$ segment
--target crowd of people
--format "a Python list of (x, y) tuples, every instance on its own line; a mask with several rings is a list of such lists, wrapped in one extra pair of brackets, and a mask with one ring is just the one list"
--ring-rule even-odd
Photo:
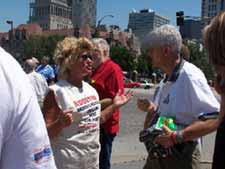
[[(133, 95), (133, 91), (124, 92), (122, 68), (110, 58), (110, 47), (106, 40), (99, 38), (90, 39), (84, 38), (66, 37), (57, 44), (53, 59), (57, 66), (51, 67), (47, 56), (42, 57), (41, 64), (34, 56), (26, 59), (21, 67), (12, 56), (0, 48), (0, 76), (1, 80), (0, 93), (3, 99), (0, 104), (1, 109), (0, 130), (0, 169), (45, 169), (111, 169), (110, 162), (113, 142), (119, 131), (119, 108), (131, 100)], [(152, 121), (155, 116), (173, 118), (177, 130), (170, 129), (166, 124), (162, 126), (162, 132), (155, 137), (153, 144), (162, 149), (171, 151), (167, 155), (157, 156), (152, 155), (152, 148), (148, 149), (148, 157), (143, 169), (200, 169), (201, 150), (201, 137), (217, 129), (212, 169), (225, 169), (223, 154), (225, 147), (225, 122), (224, 118), (225, 102), (225, 41), (224, 37), (225, 27), (225, 12), (220, 12), (204, 30), (203, 40), (208, 53), (209, 59), (216, 71), (215, 89), (221, 97), (220, 104), (215, 97), (202, 71), (187, 60), (191, 57), (187, 49), (182, 43), (182, 39), (178, 30), (170, 25), (164, 25), (150, 32), (143, 40), (142, 47), (147, 50), (147, 60), (151, 60), (154, 67), (158, 68), (166, 74), (156, 89), (153, 100), (145, 99), (138, 99), (137, 106), (140, 110), (147, 112), (144, 124), (144, 129), (151, 127)]]

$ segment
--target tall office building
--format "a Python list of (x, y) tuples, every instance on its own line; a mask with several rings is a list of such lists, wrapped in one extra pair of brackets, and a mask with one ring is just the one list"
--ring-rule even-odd
[(72, 8), (69, 0), (34, 0), (30, 2), (30, 12), (29, 23), (38, 23), (42, 28), (44, 30), (60, 29), (71, 28), (73, 27), (71, 17), (72, 19)]
[(64, 29), (68, 28), (79, 27), (80, 28), (85, 25), (94, 26), (96, 25), (96, 0), (31, 0), (30, 5), (30, 12), (29, 23), (37, 23), (41, 26), (43, 30)]
[(202, 23), (200, 19), (185, 19), (183, 25), (180, 26), (180, 32), (182, 36), (183, 39), (196, 39), (198, 40), (202, 38), (202, 33), (201, 31), (202, 25), (201, 25)]
[(95, 27), (96, 25), (96, 0), (73, 0), (72, 3), (72, 20), (74, 27), (79, 27), (79, 28), (83, 27), (87, 25)]
[(221, 11), (225, 9), (225, 0), (202, 0), (202, 11), (201, 11), (203, 26), (204, 26), (208, 25), (213, 17), (215, 16)]
[(139, 38), (141, 39), (149, 32), (156, 28), (162, 26), (160, 25), (169, 24), (170, 22), (170, 20), (166, 17), (164, 17), (149, 9), (142, 9), (144, 10), (137, 11), (133, 10), (129, 15), (129, 18), (128, 29), (132, 29), (133, 33)]

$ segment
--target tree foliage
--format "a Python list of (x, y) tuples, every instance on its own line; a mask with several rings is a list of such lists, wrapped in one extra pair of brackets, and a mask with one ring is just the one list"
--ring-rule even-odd
[(111, 47), (110, 51), (110, 55), (112, 59), (113, 60), (118, 64), (120, 65), (123, 70), (123, 71), (127, 71), (130, 72), (134, 70), (136, 70), (136, 64), (137, 66), (134, 55), (125, 47), (121, 45), (115, 45)]
[[(126, 48), (119, 44), (116, 45), (111, 47), (111, 56), (113, 60), (121, 66), (124, 71), (132, 72), (133, 70), (137, 70), (139, 74), (151, 76), (153, 72), (154, 72), (159, 75), (163, 73), (157, 69), (153, 68), (150, 59), (147, 58), (147, 53), (146, 51), (142, 52), (142, 54), (136, 58), (132, 52), (132, 51)], [(214, 78), (215, 72), (212, 65), (209, 62), (208, 57), (206, 51), (202, 45), (200, 43), (192, 41), (190, 41), (185, 43), (188, 47), (190, 51), (190, 62), (192, 63), (202, 70), (208, 80), (213, 80)]]
[(142, 75), (150, 77), (152, 75), (153, 71), (152, 65), (150, 60), (146, 58), (147, 53), (145, 52), (144, 52), (139, 56), (135, 56), (135, 54), (131, 51), (133, 50), (128, 49), (120, 44), (117, 44), (113, 46), (112, 45), (110, 51), (112, 60), (113, 60), (118, 64), (120, 65), (123, 70), (128, 72), (131, 73), (135, 70), (137, 71), (139, 75)]
[(199, 68), (203, 71), (205, 75), (208, 80), (213, 80), (214, 78), (215, 71), (214, 71), (213, 67), (209, 62), (208, 57), (206, 51), (200, 43), (192, 42), (188, 42), (187, 45), (190, 51), (190, 62), (197, 66)]
[(34, 56), (38, 58), (39, 60), (44, 56), (49, 56), (51, 59), (53, 56), (54, 50), (58, 41), (62, 40), (64, 37), (65, 36), (57, 35), (53, 35), (51, 36), (46, 37), (44, 36), (35, 36), (31, 38), (24, 43), (24, 52), (25, 56), (29, 57), (30, 56)]
[[(139, 74), (143, 74), (151, 76), (151, 74), (156, 71), (152, 68), (152, 65), (146, 57), (147, 53), (146, 52), (142, 52), (141, 56), (136, 57), (132, 51), (132, 50), (128, 49), (120, 44), (118, 43), (115, 45), (111, 46), (110, 53), (111, 58), (122, 67), (123, 71), (131, 72), (135, 70), (137, 70)], [(40, 59), (44, 56), (48, 56), (51, 58), (53, 57), (53, 53), (55, 48), (58, 41), (62, 40), (65, 36), (57, 35), (53, 35), (48, 37), (42, 36), (35, 36), (31, 38), (24, 43), (24, 53), (26, 57), (33, 56), (38, 57), (36, 58)], [(190, 41), (186, 43), (190, 51), (190, 62), (194, 64), (201, 69), (204, 73), (207, 79), (210, 80), (214, 79), (214, 75), (215, 73), (213, 69), (213, 66), (209, 63), (207, 55), (205, 50), (200, 44), (200, 43)]]
[(147, 51), (144, 51), (138, 58), (137, 67), (137, 71), (142, 74), (146, 75), (151, 76), (151, 75), (153, 72), (152, 64), (150, 59), (147, 58)]

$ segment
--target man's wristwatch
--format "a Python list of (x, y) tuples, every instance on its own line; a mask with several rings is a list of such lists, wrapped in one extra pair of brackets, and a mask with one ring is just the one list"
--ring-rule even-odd
[(183, 143), (185, 141), (184, 138), (183, 134), (182, 134), (181, 130), (177, 131), (176, 132), (176, 139), (177, 143)]

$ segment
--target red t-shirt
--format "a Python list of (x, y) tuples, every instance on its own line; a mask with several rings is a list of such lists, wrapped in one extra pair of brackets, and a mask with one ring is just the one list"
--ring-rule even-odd
[[(123, 92), (124, 92), (123, 78), (123, 74), (121, 69), (119, 65), (115, 63), (110, 59), (100, 65), (93, 73), (91, 77), (91, 83), (93, 87), (97, 90), (98, 94), (99, 94), (100, 100), (106, 98), (114, 98), (119, 89)], [(103, 124), (101, 124), (101, 127), (103, 127), (107, 133), (114, 134), (118, 132), (119, 130), (119, 109), (117, 109), (113, 114), (111, 118)]]

